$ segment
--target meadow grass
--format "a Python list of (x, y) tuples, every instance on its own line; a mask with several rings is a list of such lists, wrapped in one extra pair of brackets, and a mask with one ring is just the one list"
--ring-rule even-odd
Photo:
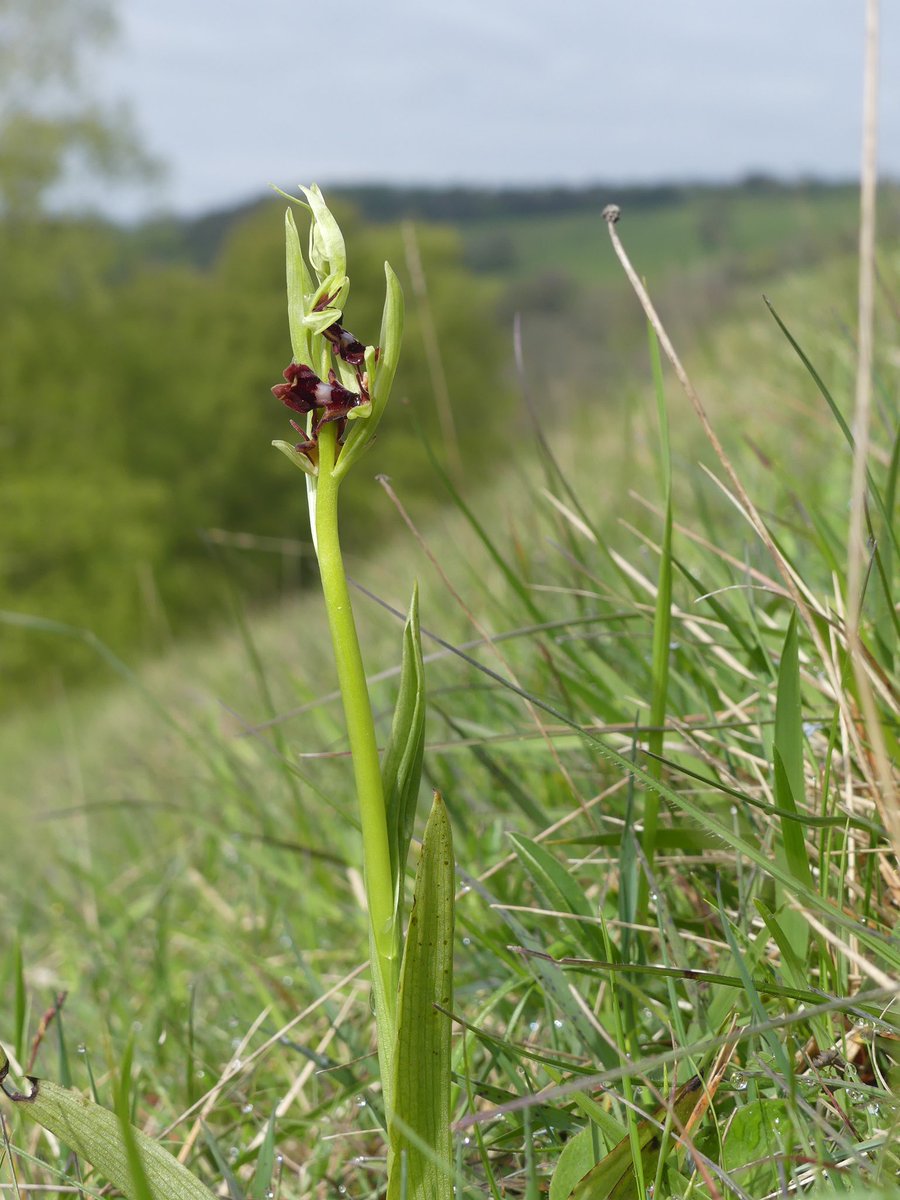
[[(900, 886), (890, 834), (893, 797), (878, 796), (869, 733), (860, 717), (843, 639), (849, 446), (817, 385), (760, 302), (757, 316), (714, 328), (688, 369), (813, 618), (805, 625), (766, 550), (743, 516), (677, 385), (661, 367), (613, 398), (598, 394), (561, 429), (538, 401), (541, 436), (500, 479), (451, 495), (448, 509), (347, 568), (364, 590), (356, 602), (379, 730), (387, 738), (409, 577), (419, 576), (429, 702), (424, 781), (442, 791), (453, 819), (458, 866), (453, 1118), (459, 1194), (566, 1198), (595, 1161), (608, 1164), (581, 1196), (765, 1197), (810, 1188), (817, 1195), (894, 1194), (898, 1024), (893, 1010), (900, 953), (892, 932)], [(222, 1196), (374, 1196), (385, 1186), (383, 1119), (372, 1035), (358, 834), (343, 729), (320, 605), (304, 598), (264, 617), (236, 616), (234, 635), (211, 646), (198, 642), (90, 702), (62, 700), (55, 713), (23, 714), (3, 733), (7, 884), (4, 1043), (23, 1066), (40, 1017), (60, 989), (70, 994), (42, 1041), (36, 1072), (90, 1089), (109, 1104), (128, 1041), (134, 1039), (131, 1102), (137, 1124), (168, 1142)], [(890, 524), (896, 486), (896, 304), (900, 259), (884, 257), (870, 515), (873, 537), (862, 634), (885, 739), (896, 752), (896, 549)], [(772, 301), (848, 420), (854, 362), (851, 265), (842, 263), (780, 284)], [(4, 1181), (97, 1189), (60, 1145), (15, 1121)], [(697, 1073), (713, 1093), (706, 1114), (659, 1105)], [(391, 502), (373, 481), (373, 506)]]

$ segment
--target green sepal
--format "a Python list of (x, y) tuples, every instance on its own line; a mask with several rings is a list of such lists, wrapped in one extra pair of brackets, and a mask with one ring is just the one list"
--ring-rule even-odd
[(299, 235), (292, 210), (288, 208), (285, 213), (287, 291), (289, 328), (294, 361), (312, 367), (313, 363), (309, 329), (306, 324), (307, 298), (312, 292), (313, 284), (304, 260)]
[(451, 1062), (451, 1020), (446, 1011), (452, 1008), (452, 987), (455, 873), (451, 829), (447, 809), (437, 791), (424, 834), (401, 970), (394, 1069), (393, 1109), (389, 1121), (389, 1180), (386, 1200), (454, 1200), (450, 1116)]
[(367, 348), (365, 360), (372, 406), (371, 420), (351, 426), (335, 469), (336, 476), (341, 479), (359, 458), (374, 437), (388, 400), (399, 360), (404, 321), (404, 307), (402, 290), (395, 274), (389, 264), (385, 262), (386, 294), (381, 327), (379, 352), (376, 360), (374, 348)]
[(383, 311), (379, 345), (380, 351), (377, 363), (374, 367), (374, 377), (370, 389), (376, 409), (376, 415), (380, 418), (389, 397), (400, 355), (404, 323), (404, 307), (402, 290), (398, 279), (389, 263), (385, 262), (386, 297)]
[(308, 188), (301, 185), (301, 190), (307, 198), (313, 217), (310, 230), (309, 253), (309, 260), (321, 281), (332, 275), (346, 276), (346, 251), (343, 236), (336, 220), (325, 202), (318, 185), (314, 184)]
[[(325, 277), (309, 298), (304, 323), (311, 333), (319, 334), (335, 322), (341, 319), (343, 308), (349, 293), (350, 281), (344, 273), (334, 272)], [(316, 307), (327, 300), (327, 304), (320, 308)]]
[(347, 421), (367, 420), (371, 418), (373, 409), (371, 402), (367, 403), (363, 402), (356, 407), (350, 410), (347, 414)]
[(413, 828), (423, 764), (426, 702), (419, 618), (418, 589), (416, 584), (413, 590), (408, 616), (404, 628), (399, 691), (395, 707), (390, 738), (382, 763), (382, 776), (395, 902), (395, 914), (399, 916), (403, 876)]
[(308, 456), (296, 450), (294, 446), (282, 440), (273, 440), (271, 444), (286, 456), (290, 461), (307, 475), (314, 477), (318, 474), (318, 467)]

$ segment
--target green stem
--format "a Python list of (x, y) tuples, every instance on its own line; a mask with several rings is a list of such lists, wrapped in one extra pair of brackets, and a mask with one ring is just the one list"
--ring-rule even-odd
[(319, 470), (316, 489), (315, 524), (319, 567), (350, 746), (359, 807), (363, 846), (366, 891), (369, 914), (379, 1061), (386, 1109), (392, 1109), (393, 1073), (400, 952), (399, 930), (396, 926), (394, 896), (381, 769), (371, 705), (340, 547), (337, 500), (339, 485), (333, 474), (336, 452), (336, 425), (327, 423), (318, 434)]

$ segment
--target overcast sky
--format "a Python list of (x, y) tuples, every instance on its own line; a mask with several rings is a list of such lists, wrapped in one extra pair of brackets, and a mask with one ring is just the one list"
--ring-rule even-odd
[[(848, 177), (859, 170), (864, 0), (555, 0), (344, 0), (338, 3), (286, 0), (120, 0), (121, 39), (103, 68), (109, 91), (130, 101), (146, 142), (169, 166), (168, 180), (154, 195), (155, 202), (188, 213), (226, 205), (260, 194), (270, 181), (291, 189), (299, 182), (382, 181), (496, 185), (703, 178), (732, 179), (750, 170)], [(889, 1), (882, 14), (881, 167), (900, 176), (900, 11)], [(120, 194), (113, 202), (121, 213), (148, 204)]]

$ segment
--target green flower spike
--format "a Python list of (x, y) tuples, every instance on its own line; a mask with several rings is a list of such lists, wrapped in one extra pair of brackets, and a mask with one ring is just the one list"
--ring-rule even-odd
[[(343, 236), (318, 187), (301, 188), (309, 203), (288, 196), (291, 202), (307, 210), (312, 216), (307, 264), (291, 208), (286, 211), (286, 244), (288, 305), (293, 361), (285, 372), (286, 384), (275, 385), (274, 394), (291, 408), (307, 415), (304, 427), (293, 424), (306, 437), (296, 447), (282, 441), (272, 443), (306, 473), (310, 481), (311, 513), (314, 523), (314, 481), (319, 471), (318, 435), (324, 424), (336, 423), (338, 427), (332, 474), (338, 482), (371, 444), (386, 406), (398, 361), (403, 327), (403, 302), (398, 280), (386, 262), (386, 292), (379, 347), (360, 342), (341, 322), (350, 287)], [(297, 371), (305, 367), (310, 374)]]

